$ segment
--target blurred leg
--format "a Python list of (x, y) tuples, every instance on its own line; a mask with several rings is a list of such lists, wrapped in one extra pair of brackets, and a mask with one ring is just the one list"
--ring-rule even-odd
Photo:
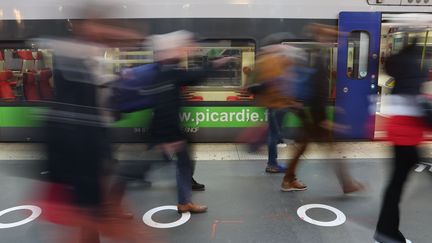
[(192, 176), (192, 190), (195, 191), (205, 191), (205, 185), (197, 182)]
[(284, 181), (293, 181), (296, 177), (296, 173), (300, 160), (301, 155), (304, 153), (307, 147), (308, 143), (308, 141), (303, 141), (299, 143), (298, 142), (298, 147), (296, 149), (294, 156), (286, 170), (284, 178)]
[(283, 132), (283, 124), (284, 118), (288, 110), (286, 109), (279, 109), (275, 111), (275, 115), (274, 116), (276, 120), (276, 126), (277, 124), (276, 130), (277, 128), (278, 143), (283, 143), (283, 137), (284, 139)]
[(191, 190), (192, 182), (193, 164), (192, 160), (191, 160), (187, 149), (185, 144), (185, 147), (176, 153), (178, 161), (177, 162), (177, 180), (178, 202), (180, 204), (186, 204), (191, 202)]
[(278, 130), (277, 126), (278, 126), (275, 114), (276, 111), (272, 109), (267, 110), (269, 114), (268, 121), (269, 128), (268, 135), (268, 139), (267, 143), (268, 147), (268, 166), (277, 166), (277, 156), (278, 158), (277, 149), (277, 145), (279, 138)]
[(295, 180), (297, 168), (299, 164), (301, 155), (305, 152), (309, 143), (310, 139), (309, 137), (310, 137), (308, 129), (310, 129), (310, 124), (307, 119), (306, 113), (302, 110), (297, 112), (297, 114), (302, 123), (301, 131), (300, 134), (294, 156), (292, 160), (290, 162), (285, 172), (284, 181), (288, 181), (289, 182)]
[(399, 230), (400, 215), (399, 205), (405, 182), (412, 167), (419, 162), (419, 158), (417, 148), (414, 146), (394, 146), (395, 155), (393, 167), (394, 166), (390, 181), (384, 195), (381, 211), (377, 225), (375, 239), (383, 243), (388, 242), (405, 242), (405, 238)]
[(127, 185), (127, 181), (122, 178), (115, 178), (115, 180), (113, 184), (110, 189), (110, 202), (115, 205), (121, 205), (123, 199), (125, 194)]
[(81, 238), (79, 243), (100, 243), (99, 237), (99, 233), (95, 230), (83, 228), (81, 230)]
[[(352, 193), (364, 190), (364, 185), (356, 180), (352, 177), (348, 167), (347, 163), (348, 162), (343, 159), (337, 159), (333, 164), (333, 169), (341, 187), (344, 193)], [(327, 143), (329, 153), (331, 153), (335, 150), (335, 146), (330, 136), (329, 139)]]
[(278, 143), (283, 143), (283, 138), (281, 129), (284, 117), (286, 113), (286, 109), (269, 109), (269, 120), (268, 125), (269, 127), (267, 140), (268, 150), (268, 161), (266, 169), (266, 172), (271, 173), (285, 173), (285, 168), (279, 165), (277, 160), (278, 154), (277, 147)]
[(177, 180), (178, 200), (178, 204), (177, 208), (179, 213), (189, 212), (194, 213), (203, 213), (207, 211), (207, 206), (200, 205), (192, 203), (191, 196), (191, 188), (193, 179), (192, 178), (193, 166), (193, 162), (190, 158), (189, 151), (186, 143), (177, 153), (176, 151), (178, 161), (177, 164)]

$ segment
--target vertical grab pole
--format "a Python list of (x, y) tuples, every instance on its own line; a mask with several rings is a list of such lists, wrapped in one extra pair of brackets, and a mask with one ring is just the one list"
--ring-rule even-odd
[(423, 49), (422, 51), (421, 66), (421, 70), (423, 70), (424, 65), (424, 61), (426, 50), (428, 38), (429, 32), (428, 30), (426, 33)]

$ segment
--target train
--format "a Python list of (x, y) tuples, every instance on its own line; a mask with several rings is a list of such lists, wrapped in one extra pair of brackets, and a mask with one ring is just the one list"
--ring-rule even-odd
[[(294, 1), (274, 0), (134, 0), (110, 1), (94, 0), (93, 4), (109, 4), (110, 10), (104, 17), (116, 26), (125, 26), (145, 35), (160, 34), (182, 29), (193, 32), (200, 40), (199, 52), (201, 57), (185, 58), (183, 65), (199, 65), (205, 60), (222, 56), (235, 56), (239, 61), (226, 66), (220, 70), (210, 73), (207, 79), (198, 85), (184, 88), (184, 107), (180, 116), (185, 131), (193, 142), (235, 142), (240, 134), (246, 129), (260, 125), (267, 120), (265, 108), (257, 106), (252, 95), (244, 89), (248, 84), (248, 75), (255, 62), (256, 55), (266, 36), (276, 33), (287, 33), (287, 38), (281, 43), (307, 48), (315, 45), (305, 29), (311, 22), (337, 27), (341, 33), (334, 43), (324, 46), (322, 52), (328, 63), (327, 82), (329, 86), (328, 117), (350, 128), (339, 137), (346, 139), (374, 139), (380, 136), (385, 104), (380, 98), (388, 93), (392, 84), (392, 78), (385, 75), (382, 66), (385, 56), (396, 52), (415, 37), (420, 38), (418, 44), (423, 46), (424, 52), (422, 63), (426, 64), (431, 57), (428, 23), (421, 30), (410, 33), (401, 28), (416, 19), (416, 14), (428, 15), (432, 9), (432, 3), (428, 0), (315, 0)], [(39, 37), (62, 38), (70, 36), (70, 20), (85, 18), (76, 9), (87, 5), (89, 1), (42, 0), (38, 1), (26, 0), (17, 1), (3, 0), (0, 12), (0, 142), (39, 142), (44, 141), (41, 122), (34, 119), (33, 114), (44, 107), (39, 104), (53, 97), (52, 51), (37, 46), (32, 40)], [(151, 117), (151, 109), (123, 115), (125, 117), (112, 125), (112, 136), (115, 142), (144, 142)], [(122, 68), (152, 62), (152, 52), (141, 47), (120, 45), (107, 48), (104, 57), (112, 62), (111, 72), (116, 72)], [(284, 131), (293, 135), (300, 124), (294, 114), (288, 113), (284, 122)]]

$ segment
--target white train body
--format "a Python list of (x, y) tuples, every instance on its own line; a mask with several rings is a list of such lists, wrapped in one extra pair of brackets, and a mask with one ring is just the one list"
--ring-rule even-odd
[(272, 18), (295, 19), (336, 19), (340, 11), (369, 11), (392, 12), (430, 12), (432, 8), (432, 1), (424, 0), (417, 1), (403, 0), (96, 0), (90, 1), (78, 0), (2, 0), (0, 7), (0, 19), (6, 20), (21, 19), (25, 20), (42, 19), (65, 19), (81, 17), (76, 9), (92, 2), (96, 4), (111, 4), (114, 10), (108, 18), (126, 18), (130, 19), (139, 18)]

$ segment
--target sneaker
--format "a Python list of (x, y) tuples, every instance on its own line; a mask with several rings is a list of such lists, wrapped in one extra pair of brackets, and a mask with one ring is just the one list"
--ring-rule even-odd
[(205, 185), (203, 184), (201, 184), (194, 180), (196, 179), (192, 178), (192, 190), (195, 191), (205, 191)]
[(270, 173), (285, 173), (286, 168), (282, 166), (278, 165), (267, 165), (266, 170), (265, 168), (265, 172)]
[(307, 189), (307, 186), (303, 184), (303, 183), (296, 179), (295, 179), (291, 181), (283, 181), (281, 185), (281, 191), (285, 192), (296, 191), (303, 191)]
[(200, 205), (192, 203), (189, 203), (185, 204), (181, 204), (177, 205), (177, 209), (178, 213), (184, 213), (188, 212), (193, 213), (203, 213), (207, 211), (208, 207), (204, 205)]
[(287, 147), (287, 144), (283, 143), (280, 143), (278, 144), (277, 145), (278, 148), (283, 148)]
[(352, 182), (343, 186), (343, 190), (344, 194), (355, 194), (360, 192), (364, 192), (366, 189), (366, 187), (361, 183), (356, 181), (352, 181)]

